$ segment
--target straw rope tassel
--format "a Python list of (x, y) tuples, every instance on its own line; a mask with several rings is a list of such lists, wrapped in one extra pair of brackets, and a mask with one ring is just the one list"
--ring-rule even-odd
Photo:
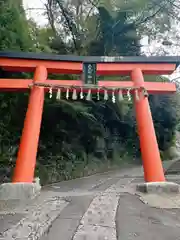
[(67, 88), (66, 93), (66, 98), (68, 101), (69, 97), (69, 88)]
[(61, 89), (58, 89), (56, 97), (57, 100), (60, 100), (61, 98)]
[(97, 93), (97, 99), (99, 102), (100, 98), (100, 93), (98, 88)]
[(112, 94), (112, 102), (115, 103), (116, 101), (115, 95), (115, 91), (113, 89)]
[(72, 98), (73, 100), (77, 100), (77, 92), (75, 88), (73, 91)]
[(53, 87), (49, 88), (49, 98), (52, 98), (52, 88)]
[(81, 87), (80, 98), (80, 99), (84, 99), (83, 90)]
[(104, 90), (104, 100), (107, 101), (109, 97), (108, 95), (108, 91), (106, 90)]
[(128, 101), (131, 101), (132, 100), (130, 91), (132, 90), (130, 88), (127, 92)]
[(140, 99), (139, 94), (139, 90), (137, 89), (135, 89), (135, 97), (136, 101), (139, 101)]
[(87, 101), (91, 101), (91, 89), (89, 89), (88, 92), (86, 99)]
[(121, 89), (120, 88), (118, 95), (118, 97), (119, 101), (123, 101), (124, 100), (123, 95), (123, 93)]

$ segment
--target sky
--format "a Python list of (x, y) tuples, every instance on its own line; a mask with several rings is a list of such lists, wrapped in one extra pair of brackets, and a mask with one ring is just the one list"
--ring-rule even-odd
[(39, 10), (42, 8), (43, 9), (44, 7), (43, 2), (44, 4), (45, 0), (23, 0), (24, 7), (27, 13), (28, 17), (33, 18), (35, 19), (38, 24), (42, 26), (46, 24), (47, 22), (46, 18), (43, 15), (43, 10)]

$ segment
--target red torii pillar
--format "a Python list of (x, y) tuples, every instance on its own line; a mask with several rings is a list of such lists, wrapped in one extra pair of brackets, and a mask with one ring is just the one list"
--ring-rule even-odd
[[(13, 178), (13, 182), (33, 182), (34, 178), (34, 174), (36, 163), (36, 158), (38, 146), (40, 131), (42, 115), (43, 111), (44, 99), (44, 89), (36, 86), (35, 85), (32, 89), (30, 94), (28, 107), (25, 120), (19, 149)], [(38, 66), (36, 69), (34, 77), (34, 82), (45, 82), (47, 78), (47, 69), (43, 66)]]
[[(153, 121), (149, 104), (148, 97), (142, 98), (138, 99), (140, 100), (134, 99), (135, 102), (136, 118), (140, 143), (141, 152), (143, 165), (144, 169), (144, 177), (146, 182), (158, 182), (165, 181), (164, 171), (162, 166), (162, 162), (160, 156), (157, 140), (153, 123)], [(132, 70), (131, 77), (135, 87), (145, 87), (143, 75), (141, 69), (136, 69)]]
[[(78, 74), (82, 73), (82, 63), (78, 62), (66, 62), (55, 60), (53, 61), (45, 59), (43, 60), (36, 57), (28, 59), (26, 55), (22, 58), (18, 57), (14, 59), (6, 57), (0, 58), (0, 67), (6, 71), (31, 72), (35, 70), (34, 80), (30, 79), (0, 79), (0, 89), (5, 91), (9, 90), (14, 91), (28, 90), (30, 84), (37, 83), (59, 85), (73, 86), (81, 88), (83, 85), (83, 81), (55, 80), (47, 80), (48, 73), (71, 73)], [(39, 136), (43, 109), (44, 97), (44, 92), (49, 89), (46, 87), (33, 86), (31, 90), (28, 107), (27, 111), (20, 145), (15, 169), (13, 178), (13, 182), (32, 182), (34, 177)], [(131, 74), (132, 81), (123, 82), (111, 81), (99, 81), (98, 84), (99, 88), (103, 87), (116, 88), (143, 87), (150, 93), (172, 93), (176, 92), (176, 85), (171, 83), (145, 82), (144, 83), (143, 74), (170, 74), (175, 70), (176, 66), (174, 63), (168, 64), (167, 63), (157, 64), (123, 63), (97, 63), (97, 74), (102, 75), (110, 75)], [(146, 182), (160, 182), (165, 181), (165, 179), (156, 137), (149, 105), (148, 98), (144, 97), (139, 100), (140, 101), (135, 100), (136, 117), (140, 142), (145, 179)], [(96, 89), (92, 89), (92, 91), (97, 91), (97, 87)]]

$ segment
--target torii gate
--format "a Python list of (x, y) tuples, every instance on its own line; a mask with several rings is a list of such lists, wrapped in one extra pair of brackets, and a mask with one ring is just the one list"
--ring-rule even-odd
[[(134, 97), (137, 124), (140, 142), (141, 151), (144, 170), (144, 177), (146, 182), (164, 182), (165, 178), (159, 151), (149, 104), (146, 92), (151, 94), (156, 93), (176, 93), (176, 87), (174, 83), (144, 82), (143, 74), (154, 75), (172, 74), (179, 62), (177, 57), (89, 57), (63, 56), (40, 54), (30, 53), (0, 52), (0, 68), (5, 71), (22, 72), (34, 72), (34, 79), (0, 79), (0, 91), (28, 91), (31, 87), (28, 107), (25, 120), (15, 168), (13, 178), (13, 182), (33, 182), (38, 145), (45, 93), (49, 89), (65, 89), (61, 87), (65, 85), (68, 91), (73, 91), (74, 87), (78, 91), (89, 92), (89, 88), (91, 92), (102, 92), (106, 90), (109, 93), (117, 93), (118, 88), (124, 93), (130, 90), (135, 94), (140, 94), (143, 90), (144, 94), (138, 99)], [(48, 73), (73, 74), (79, 74), (86, 73), (88, 66), (91, 66), (91, 70), (96, 71), (98, 75), (131, 75), (132, 81), (96, 81), (92, 74), (86, 76), (87, 83), (81, 80), (48, 80)]]

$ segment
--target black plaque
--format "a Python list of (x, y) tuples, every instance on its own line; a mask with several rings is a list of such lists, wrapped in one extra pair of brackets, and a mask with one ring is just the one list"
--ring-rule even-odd
[(83, 79), (85, 84), (97, 84), (96, 70), (97, 68), (96, 63), (83, 63)]

